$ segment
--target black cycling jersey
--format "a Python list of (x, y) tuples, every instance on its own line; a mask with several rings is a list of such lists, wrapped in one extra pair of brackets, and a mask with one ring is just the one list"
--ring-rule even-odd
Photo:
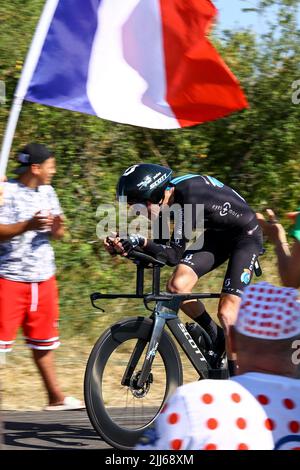
[(179, 223), (177, 218), (174, 231), (168, 244), (164, 242), (158, 243), (148, 240), (147, 246), (144, 250), (154, 255), (164, 254), (168, 265), (174, 266), (179, 263), (186, 248), (187, 239), (184, 225), (185, 211), (191, 210), (191, 216), (192, 228), (195, 229), (197, 220), (197, 205), (204, 205), (204, 229), (226, 232), (226, 237), (234, 236), (248, 226), (251, 221), (255, 218), (255, 214), (243, 198), (236, 191), (220, 182), (214, 177), (190, 174), (173, 179), (170, 183), (170, 187), (175, 187), (173, 204), (177, 206), (180, 210)]
[[(213, 177), (197, 175), (187, 175), (173, 179), (170, 183), (170, 187), (175, 187), (173, 205), (178, 209), (174, 218), (174, 232), (166, 241), (160, 232), (159, 240), (148, 240), (145, 250), (155, 256), (163, 256), (169, 266), (183, 264), (191, 268), (199, 278), (229, 260), (223, 283), (222, 292), (234, 295), (241, 296), (245, 286), (249, 284), (253, 275), (255, 263), (263, 248), (262, 241), (262, 232), (254, 212), (237, 192), (231, 188), (223, 184)], [(191, 213), (189, 222), (194, 230), (197, 225), (197, 212), (201, 204), (202, 225), (203, 231), (192, 245), (187, 247), (187, 242), (190, 240), (185, 231), (186, 222), (185, 217), (187, 212)], [(159, 222), (161, 232), (164, 224)]]

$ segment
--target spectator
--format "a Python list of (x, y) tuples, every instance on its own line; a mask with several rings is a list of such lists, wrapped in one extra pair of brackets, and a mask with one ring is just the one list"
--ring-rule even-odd
[(59, 346), (58, 327), (58, 294), (56, 285), (54, 253), (48, 238), (61, 239), (64, 234), (63, 214), (56, 193), (50, 184), (55, 172), (55, 159), (51, 151), (42, 145), (33, 143), (26, 146), (18, 156), (20, 166), (16, 171), (20, 177), (4, 183), (3, 203), (0, 207), (0, 352), (7, 352), (11, 350), (18, 328), (22, 325), (26, 342), (32, 350), (34, 360), (41, 375), (48, 394), (48, 410), (71, 409), (83, 408), (83, 403), (72, 397), (66, 397), (61, 390), (56, 377), (53, 359), (53, 350)]
[(158, 419), (154, 428), (148, 429), (136, 448), (140, 450), (152, 450), (156, 449), (169, 450), (245, 450), (300, 449), (300, 384), (297, 365), (300, 361), (300, 354), (296, 349), (300, 344), (300, 305), (297, 291), (291, 288), (279, 288), (266, 283), (259, 283), (245, 289), (236, 325), (231, 328), (230, 336), (233, 350), (236, 352), (240, 375), (226, 381), (214, 380), (203, 380), (180, 387), (170, 399)]
[(264, 232), (270, 241), (275, 247), (278, 263), (279, 274), (284, 285), (297, 288), (300, 287), (300, 212), (291, 213), (287, 215), (295, 221), (294, 225), (291, 231), (291, 235), (293, 236), (294, 240), (291, 251), (287, 240), (286, 233), (282, 225), (277, 220), (275, 214), (271, 209), (267, 209), (267, 221), (262, 214), (257, 214), (257, 217)]
[(6, 179), (5, 177), (0, 177), (0, 207), (3, 203), (3, 185), (2, 183), (7, 180)]

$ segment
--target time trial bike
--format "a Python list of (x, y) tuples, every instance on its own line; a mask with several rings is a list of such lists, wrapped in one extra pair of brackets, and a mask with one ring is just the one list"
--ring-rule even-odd
[[(198, 324), (185, 324), (177, 317), (181, 302), (187, 300), (220, 298), (220, 293), (174, 294), (160, 291), (160, 271), (165, 264), (164, 260), (156, 259), (138, 250), (132, 250), (128, 256), (137, 266), (136, 289), (134, 294), (104, 294), (97, 292), (90, 295), (93, 307), (102, 309), (95, 303), (101, 299), (142, 299), (146, 308), (152, 313), (146, 318), (141, 316), (122, 319), (106, 329), (97, 341), (91, 352), (87, 363), (84, 381), (84, 393), (87, 412), (94, 429), (108, 444), (120, 449), (129, 449), (133, 447), (147, 427), (154, 422), (171, 393), (183, 383), (183, 372), (181, 359), (174, 341), (165, 328), (167, 326), (195, 369), (200, 379), (212, 378), (217, 379), (228, 377), (225, 352), (221, 357), (217, 357), (213, 350), (211, 339)], [(144, 269), (152, 269), (152, 291), (144, 294)], [(196, 335), (191, 336), (192, 331), (190, 327), (197, 325)]]

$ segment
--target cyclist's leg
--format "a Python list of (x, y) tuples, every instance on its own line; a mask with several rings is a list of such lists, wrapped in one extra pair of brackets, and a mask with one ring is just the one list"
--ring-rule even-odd
[[(190, 249), (186, 250), (179, 264), (175, 270), (168, 284), (168, 288), (172, 292), (176, 292), (177, 288), (181, 289), (180, 292), (191, 292), (199, 278), (213, 270), (229, 258), (229, 252), (223, 248), (224, 244), (224, 236), (212, 230), (207, 230), (205, 233), (204, 242), (201, 249), (194, 250)], [(205, 311), (205, 308), (202, 302), (194, 300), (196, 301), (185, 301), (181, 307), (183, 310), (185, 309), (190, 312), (188, 314), (191, 318), (195, 318)], [(188, 288), (191, 290), (184, 290), (184, 288)], [(184, 267), (189, 269), (185, 271)]]
[[(198, 323), (201, 327), (202, 335), (206, 350), (213, 350), (213, 341), (211, 332), (207, 332), (208, 323), (214, 333), (219, 327), (214, 322), (206, 311), (203, 303), (200, 300), (194, 299), (189, 301), (185, 301), (181, 303), (181, 308), (185, 314)], [(167, 285), (167, 291), (174, 293), (191, 293), (193, 288), (198, 281), (198, 277), (194, 271), (190, 267), (180, 263), (175, 270)], [(205, 315), (209, 319), (205, 328), (202, 326), (202, 320)], [(199, 321), (200, 317), (201, 321)]]
[(218, 310), (218, 318), (224, 329), (226, 338), (226, 349), (229, 360), (234, 360), (235, 358), (230, 352), (229, 331), (230, 327), (235, 324), (240, 304), (242, 294), (244, 289), (251, 281), (254, 271), (254, 265), (257, 258), (261, 252), (262, 246), (260, 233), (254, 233), (250, 230), (250, 235), (245, 229), (239, 236), (233, 240), (233, 247), (230, 256), (227, 270), (225, 276), (220, 300)]
[[(197, 252), (191, 253), (187, 251), (184, 255), (180, 263), (176, 268), (167, 284), (167, 291), (174, 293), (191, 293), (194, 287), (202, 275), (214, 268), (215, 258), (212, 253), (206, 252), (201, 253)], [(205, 305), (199, 300), (194, 299), (185, 301), (181, 304), (181, 309), (191, 318), (195, 320), (205, 313)], [(198, 267), (201, 266), (202, 270), (200, 275)]]
[(225, 336), (225, 346), (228, 363), (228, 367), (230, 376), (235, 375), (236, 365), (236, 355), (232, 351), (229, 334), (231, 326), (235, 323), (241, 300), (239, 296), (231, 294), (223, 293), (222, 292), (218, 307), (218, 317), (223, 329)]
[[(224, 236), (217, 232), (207, 230), (203, 246), (200, 250), (187, 250), (184, 255), (181, 261), (170, 280), (167, 287), (172, 292), (191, 292), (198, 279), (207, 273), (211, 271), (228, 259), (228, 254), (224, 248)], [(195, 300), (190, 301), (185, 301), (181, 306), (182, 310), (199, 324), (209, 335), (214, 343), (222, 343), (220, 347), (224, 349), (224, 336), (222, 330), (214, 321), (206, 311), (205, 307), (202, 302)]]
[[(184, 264), (180, 263), (175, 269), (172, 275), (167, 284), (167, 291), (173, 293), (191, 293), (198, 280), (198, 276), (192, 268)], [(200, 315), (205, 309), (204, 305), (199, 301), (187, 301), (182, 303), (181, 308), (184, 312), (185, 310), (185, 304), (190, 306), (186, 310), (189, 310), (188, 316), (194, 318)]]
[(228, 335), (230, 327), (234, 325), (236, 321), (237, 315), (239, 308), (241, 299), (240, 296), (233, 294), (229, 294), (222, 292), (221, 295), (218, 307), (218, 317), (226, 335)]
[(218, 314), (220, 321), (225, 329), (227, 329), (235, 323), (242, 294), (245, 287), (250, 284), (252, 278), (254, 273), (254, 266), (262, 248), (260, 233), (249, 236), (246, 231), (243, 231), (238, 238), (237, 236), (233, 241), (227, 269), (224, 279)]

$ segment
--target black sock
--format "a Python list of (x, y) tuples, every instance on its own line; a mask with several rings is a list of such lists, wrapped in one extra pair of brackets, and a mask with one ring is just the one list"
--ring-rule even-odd
[(236, 367), (237, 365), (235, 360), (229, 360), (228, 358), (228, 368), (229, 376), (231, 377), (236, 375)]
[(208, 334), (213, 342), (214, 343), (215, 343), (218, 337), (218, 326), (206, 311), (204, 311), (201, 315), (196, 318), (195, 319), (195, 320)]
[(195, 320), (209, 335), (213, 343), (213, 348), (217, 354), (222, 354), (225, 349), (225, 338), (223, 328), (219, 327), (205, 310), (204, 313), (199, 316)]

